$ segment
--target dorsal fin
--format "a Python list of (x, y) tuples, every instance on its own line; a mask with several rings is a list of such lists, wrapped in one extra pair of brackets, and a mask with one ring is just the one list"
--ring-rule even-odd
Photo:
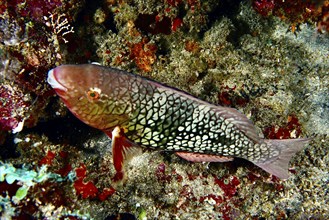
[(256, 128), (248, 118), (237, 110), (233, 108), (219, 106), (215, 106), (218, 107), (213, 109), (220, 114), (220, 116), (224, 118), (233, 124), (242, 132), (249, 138), (255, 142), (258, 143), (262, 142), (261, 139), (258, 134)]
[(149, 84), (150, 83), (155, 86), (162, 90), (173, 92), (177, 95), (181, 96), (200, 104), (211, 108), (220, 114), (220, 116), (227, 120), (233, 124), (250, 139), (257, 143), (261, 143), (262, 141), (257, 132), (255, 127), (252, 123), (245, 115), (241, 113), (237, 110), (233, 108), (225, 107), (219, 105), (215, 105), (205, 101), (199, 99), (190, 94), (178, 89), (169, 87), (160, 83), (149, 80)]

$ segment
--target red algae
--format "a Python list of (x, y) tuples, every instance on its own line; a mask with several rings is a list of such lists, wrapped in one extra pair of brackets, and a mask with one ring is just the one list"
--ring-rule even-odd
[(182, 3), (182, 0), (166, 0), (167, 3), (172, 6), (175, 7)]
[(78, 179), (83, 178), (87, 177), (86, 176), (86, 170), (87, 172), (86, 167), (84, 164), (80, 164), (80, 167), (79, 167), (75, 169), (76, 175)]
[(237, 190), (238, 185), (239, 187), (240, 181), (236, 176), (227, 177), (219, 179), (215, 176), (214, 175), (214, 180), (217, 185), (224, 191), (224, 196), (230, 198), (232, 197), (236, 194)]
[(108, 197), (113, 195), (116, 191), (113, 187), (109, 187), (111, 188), (104, 188), (102, 192), (98, 195), (99, 200), (101, 201), (105, 201)]
[(45, 16), (46, 16), (51, 12), (57, 9), (63, 5), (62, 1), (60, 0), (51, 0), (47, 1), (37, 0), (11, 0), (9, 1), (4, 1), (6, 2), (2, 5), (6, 5), (7, 9), (11, 15), (16, 16), (18, 15), (24, 17), (29, 17), (34, 19), (38, 21), (42, 21), (44, 15)]
[(213, 176), (215, 184), (219, 186), (223, 191), (224, 195), (217, 195), (213, 193), (199, 197), (199, 202), (203, 203), (208, 202), (214, 206), (214, 208), (218, 214), (222, 214), (220, 216), (224, 219), (228, 220), (233, 218), (234, 214), (233, 212), (233, 208), (235, 208), (239, 207), (239, 202), (236, 198), (237, 188), (238, 188), (240, 184), (240, 180), (235, 176), (227, 176), (220, 179), (218, 179), (214, 174)]
[(200, 47), (198, 43), (199, 42), (197, 42), (193, 40), (187, 40), (185, 44), (185, 50), (186, 50), (192, 53), (196, 54), (200, 51)]
[(221, 90), (218, 94), (218, 100), (220, 105), (231, 107), (235, 107), (239, 106), (242, 107), (246, 105), (247, 105), (250, 100), (249, 96), (247, 96), (245, 90), (244, 92), (243, 88), (237, 89), (237, 87), (235, 86), (231, 88), (227, 86), (223, 86), (220, 90)]
[(252, 6), (257, 12), (263, 16), (267, 16), (272, 15), (276, 16), (290, 23), (292, 32), (296, 31), (296, 26), (303, 23), (310, 23), (314, 22), (317, 23), (318, 31), (329, 31), (329, 1), (324, 0), (320, 1), (306, 0), (291, 1), (273, 0), (253, 0)]
[(51, 165), (53, 161), (54, 157), (55, 159), (56, 154), (51, 151), (48, 151), (46, 156), (39, 161), (39, 166), (44, 165)]
[(55, 173), (56, 173), (64, 177), (66, 177), (72, 169), (72, 166), (69, 164), (64, 165), (62, 168), (61, 168), (55, 171)]
[(33, 127), (37, 125), (39, 118), (45, 116), (45, 109), (49, 99), (54, 94), (47, 85), (45, 79), (45, 73), (58, 62), (62, 60), (62, 50), (59, 45), (65, 42), (63, 35), (73, 32), (73, 29), (68, 22), (74, 20), (70, 13), (76, 9), (76, 7), (63, 12), (69, 4), (65, 1), (59, 0), (39, 1), (41, 0), (30, 0), (24, 1), (20, 0), (6, 1), (0, 2), (0, 12), (1, 16), (0, 23), (1, 28), (0, 39), (1, 43), (0, 54), (1, 61), (0, 65), (1, 71), (0, 102), (0, 145), (4, 140), (7, 134), (11, 131), (15, 133), (21, 131), (24, 127)]
[(74, 187), (76, 191), (77, 195), (81, 195), (83, 199), (90, 198), (94, 198), (96, 197), (98, 193), (98, 189), (97, 188), (91, 181), (85, 182), (84, 183), (83, 178), (78, 178), (74, 183)]
[(294, 115), (290, 115), (287, 119), (287, 123), (286, 124), (279, 127), (280, 126), (275, 126), (275, 125), (265, 128), (263, 134), (264, 132), (265, 137), (269, 139), (284, 139), (295, 138), (300, 137), (301, 133), (301, 125), (299, 122), (298, 118)]
[(158, 181), (163, 182), (170, 182), (172, 178), (171, 177), (170, 175), (166, 174), (166, 165), (164, 163), (160, 163), (162, 164), (159, 164), (155, 172), (156, 178), (157, 176)]
[(139, 14), (139, 15), (135, 22), (136, 27), (142, 31), (144, 31), (150, 33), (154, 35), (159, 34), (163, 34), (167, 35), (171, 34), (171, 24), (172, 22), (170, 18), (166, 16), (162, 16), (161, 18), (155, 14)]
[(137, 67), (141, 70), (145, 72), (148, 72), (152, 70), (152, 65), (155, 61), (156, 59), (156, 55), (155, 55), (157, 48), (154, 44), (150, 43), (146, 38), (143, 38), (140, 42), (130, 45), (130, 59), (134, 60), (135, 63)]
[(172, 27), (171, 28), (173, 32), (174, 30), (174, 32), (178, 30), (178, 28), (180, 28), (183, 24), (183, 20), (180, 18), (175, 18), (172, 22)]
[(80, 167), (79, 167), (75, 169), (77, 178), (74, 183), (74, 187), (77, 195), (81, 195), (83, 199), (90, 198), (94, 198), (96, 197), (98, 193), (98, 189), (97, 188), (91, 181), (85, 182), (84, 181), (84, 180), (86, 176), (86, 167), (84, 164), (80, 164)]
[(75, 170), (77, 178), (77, 180), (75, 180), (73, 185), (76, 191), (77, 196), (78, 195), (82, 195), (80, 196), (84, 199), (90, 198), (89, 199), (97, 198), (101, 201), (105, 201), (109, 197), (113, 195), (116, 191), (112, 186), (105, 188), (100, 193), (100, 189), (97, 188), (92, 181), (85, 182), (84, 179), (86, 178), (87, 174), (87, 170), (85, 165), (80, 163), (80, 167), (76, 168)]
[(253, 1), (253, 6), (256, 11), (263, 16), (267, 16), (271, 15), (274, 8), (275, 7), (274, 0), (257, 0)]
[(1, 85), (0, 88), (0, 131), (8, 131), (12, 130), (16, 128), (20, 122), (22, 122), (27, 111), (30, 106), (29, 102), (25, 101), (25, 96), (23, 92), (19, 89), (8, 85)]

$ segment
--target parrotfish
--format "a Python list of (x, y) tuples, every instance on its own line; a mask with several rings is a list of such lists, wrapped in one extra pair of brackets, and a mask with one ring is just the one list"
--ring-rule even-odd
[(174, 152), (179, 156), (189, 161), (198, 162), (221, 162), (230, 161), (234, 158), (242, 158), (250, 161), (267, 172), (284, 180), (289, 177), (288, 168), (289, 162), (292, 156), (299, 151), (309, 142), (310, 138), (288, 139), (264, 139), (259, 136), (255, 127), (250, 120), (236, 109), (212, 104), (202, 100), (182, 91), (140, 76), (120, 70), (93, 64), (84, 64), (82, 65), (61, 65), (49, 71), (47, 80), (71, 112), (83, 122), (105, 132), (111, 139), (113, 162), (116, 173), (113, 179), (117, 181), (124, 179), (124, 163), (135, 153), (134, 149), (141, 147), (158, 150), (170, 151)]

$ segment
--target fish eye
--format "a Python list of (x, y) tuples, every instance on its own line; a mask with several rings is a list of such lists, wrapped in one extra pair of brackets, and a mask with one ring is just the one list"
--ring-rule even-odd
[(99, 99), (100, 98), (101, 90), (98, 88), (90, 88), (87, 92), (87, 97), (89, 101), (94, 101)]

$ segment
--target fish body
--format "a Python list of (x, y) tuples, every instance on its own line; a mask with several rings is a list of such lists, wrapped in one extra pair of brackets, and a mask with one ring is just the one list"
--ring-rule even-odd
[(211, 104), (186, 93), (140, 76), (116, 69), (90, 64), (82, 65), (62, 65), (48, 72), (48, 81), (73, 114), (86, 123), (105, 132), (112, 140), (112, 146), (114, 165), (120, 180), (123, 174), (123, 162), (130, 148), (141, 146), (147, 148), (170, 151), (174, 151), (178, 156), (191, 161), (231, 161), (234, 157), (243, 158), (252, 162), (272, 174), (283, 179), (288, 178), (288, 167), (289, 161), (294, 154), (302, 149), (310, 139), (269, 140), (260, 138), (252, 122), (244, 115), (235, 109)]

